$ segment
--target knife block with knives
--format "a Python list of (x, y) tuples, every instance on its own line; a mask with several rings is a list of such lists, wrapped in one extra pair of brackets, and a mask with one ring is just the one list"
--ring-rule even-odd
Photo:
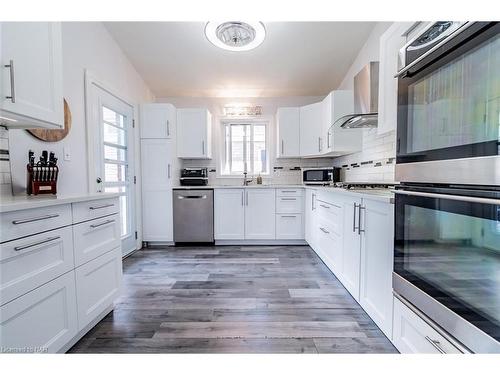
[(39, 161), (35, 163), (34, 153), (30, 149), (28, 156), (29, 161), (27, 165), (27, 195), (35, 194), (33, 195), (44, 194), (57, 194), (57, 182), (59, 171), (57, 164), (57, 159), (52, 151), (48, 156), (47, 151), (42, 151)]

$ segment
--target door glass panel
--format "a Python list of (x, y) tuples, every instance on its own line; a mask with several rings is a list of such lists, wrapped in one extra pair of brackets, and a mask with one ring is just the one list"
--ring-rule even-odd
[[(496, 339), (500, 339), (500, 206), (428, 199), (422, 199), (431, 203), (422, 206), (404, 204), (402, 255), (395, 260), (396, 271), (440, 302)], [(448, 207), (448, 212), (439, 207)]]
[(435, 70), (414, 83), (408, 86), (408, 113), (407, 152), (412, 153), (485, 142), (500, 140), (500, 36), (496, 36), (449, 63)]
[(129, 189), (128, 162), (128, 154), (127, 135), (125, 125), (125, 117), (119, 113), (107, 107), (102, 106), (102, 116), (103, 152), (103, 184), (105, 192), (120, 193), (120, 206), (121, 234), (122, 238), (130, 235), (132, 231), (131, 225), (129, 203), (130, 196)]
[(121, 129), (109, 124), (103, 122), (103, 136), (104, 142), (109, 143), (125, 146), (125, 139), (126, 137), (125, 130)]

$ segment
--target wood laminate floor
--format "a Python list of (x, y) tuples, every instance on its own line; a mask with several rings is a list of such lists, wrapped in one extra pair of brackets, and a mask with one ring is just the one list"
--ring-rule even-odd
[(124, 260), (124, 290), (113, 311), (109, 314), (71, 349), (72, 353), (397, 353), (394, 347), (335, 277), (308, 246), (214, 246), (210, 247), (173, 247), (142, 249)]

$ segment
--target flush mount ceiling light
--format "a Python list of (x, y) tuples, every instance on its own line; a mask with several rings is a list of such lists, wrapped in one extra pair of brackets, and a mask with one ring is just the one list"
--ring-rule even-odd
[(263, 42), (266, 32), (262, 22), (242, 21), (212, 22), (213, 21), (206, 23), (205, 30), (205, 34), (208, 40), (217, 47), (227, 50), (234, 51), (247, 51), (255, 48)]

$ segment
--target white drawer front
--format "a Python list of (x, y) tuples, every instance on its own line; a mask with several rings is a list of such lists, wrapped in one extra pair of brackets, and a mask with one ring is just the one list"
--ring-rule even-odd
[(301, 197), (303, 195), (304, 191), (304, 189), (298, 188), (284, 188), (282, 189), (276, 189), (276, 195), (279, 197), (281, 197), (296, 196)]
[(98, 218), (112, 214), (119, 213), (119, 198), (109, 198), (76, 203), (72, 204), (73, 216), (73, 223), (78, 223)]
[(38, 233), (69, 225), (72, 223), (71, 212), (71, 206), (67, 204), (34, 209), (30, 209), (18, 211), (8, 212), (0, 214), (0, 242), (8, 241)]
[(276, 239), (304, 239), (304, 229), (302, 217), (302, 214), (276, 214)]
[(289, 197), (285, 196), (276, 197), (276, 213), (282, 214), (289, 213), (303, 213), (303, 200), (302, 196), (291, 196)]
[(73, 234), (75, 258), (75, 263), (77, 267), (119, 246), (121, 241), (120, 234), (119, 215), (115, 214), (108, 216), (77, 224), (73, 226)]
[(120, 292), (122, 280), (122, 261), (120, 248), (119, 247), (79, 267), (75, 270), (76, 274), (78, 317), (78, 328), (82, 329), (113, 303), (118, 296)]
[(70, 226), (5, 243), (0, 246), (0, 306), (69, 271), (74, 268), (73, 251), (73, 240)]
[(316, 200), (316, 207), (318, 211), (318, 217), (322, 220), (327, 222), (330, 229), (334, 231), (337, 235), (341, 235), (342, 231), (342, 224), (343, 220), (342, 213), (342, 206), (337, 205), (318, 200)]
[(0, 346), (5, 350), (11, 350), (17, 348), (25, 348), (33, 351), (45, 351), (51, 353), (57, 352), (77, 334), (77, 318), (75, 292), (75, 273), (71, 271), (52, 281), (16, 299), (0, 308)]
[(400, 352), (405, 354), (410, 353), (422, 353), (426, 354), (439, 353), (452, 353), (456, 354), (461, 352), (445, 338), (416, 314), (397, 298), (394, 296), (394, 306), (393, 343)]

